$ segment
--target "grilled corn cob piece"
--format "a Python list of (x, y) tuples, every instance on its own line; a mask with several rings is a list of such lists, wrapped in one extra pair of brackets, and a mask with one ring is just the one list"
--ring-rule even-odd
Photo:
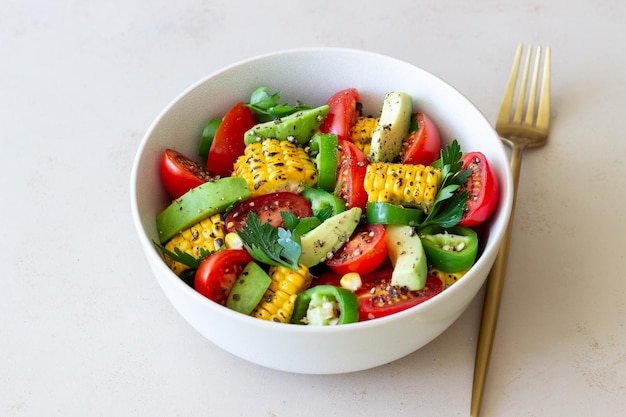
[(351, 141), (367, 156), (370, 152), (372, 136), (374, 131), (378, 125), (379, 119), (372, 117), (359, 117), (354, 125), (351, 129), (350, 136)]
[(253, 196), (280, 191), (300, 192), (303, 188), (302, 183), (312, 186), (317, 184), (317, 172), (314, 164), (309, 155), (300, 147), (288, 141), (283, 141), (275, 139), (266, 139), (261, 142), (253, 143), (247, 146), (243, 155), (236, 160), (234, 167), (233, 176), (243, 177), (247, 182)]
[(308, 288), (311, 284), (312, 278), (307, 267), (301, 264), (299, 270), (293, 270), (283, 266), (271, 266), (269, 270), (269, 274), (272, 280), (269, 287), (260, 302), (251, 314), (253, 316), (265, 320), (284, 323), (289, 323), (298, 294)]
[[(171, 252), (175, 252), (175, 247), (187, 253), (195, 258), (199, 258), (204, 250), (211, 252), (219, 249), (224, 246), (224, 239), (225, 235), (224, 228), (224, 222), (221, 214), (215, 214), (199, 222), (174, 236), (171, 240), (166, 243), (165, 248)], [(165, 259), (167, 264), (173, 272), (178, 275), (191, 267), (173, 260), (166, 256)]]
[(455, 283), (466, 274), (467, 271), (460, 272), (454, 273), (444, 272), (434, 268), (429, 269), (429, 274), (439, 278), (442, 281), (444, 289), (449, 287)]
[(386, 202), (411, 207), (417, 207), (428, 213), (433, 205), (442, 180), (441, 170), (430, 166), (378, 162), (368, 165), (364, 182), (364, 186), (367, 193), (369, 202)]

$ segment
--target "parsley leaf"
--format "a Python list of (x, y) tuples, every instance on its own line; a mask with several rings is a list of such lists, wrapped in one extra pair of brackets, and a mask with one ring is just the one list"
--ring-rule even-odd
[(333, 208), (329, 206), (321, 208), (314, 213), (314, 216), (320, 220), (320, 222), (323, 222), (333, 216)]
[(462, 154), (460, 146), (455, 139), (451, 144), (441, 151), (440, 158), (432, 165), (441, 169), (442, 173), (442, 183), (431, 210), (419, 227), (423, 227), (427, 225), (436, 224), (442, 227), (447, 228), (452, 227), (460, 221), (463, 215), (469, 195), (468, 191), (459, 192), (460, 187), (467, 182), (471, 174), (471, 169), (461, 170), (463, 163), (461, 160)]
[(302, 250), (301, 244), (297, 241), (292, 238), (292, 232), (286, 229), (282, 228), (278, 228), (278, 237), (277, 242), (282, 248), (280, 255), (281, 260), (285, 261), (285, 265), (297, 270), (299, 268), (298, 263)]
[(294, 106), (279, 103), (280, 97), (280, 92), (269, 94), (265, 85), (258, 88), (251, 94), (250, 101), (246, 106), (253, 110), (259, 122), (265, 122), (281, 118), (289, 115), (299, 110), (308, 109), (311, 107), (302, 104), (298, 104)]
[(175, 247), (173, 252), (165, 248), (165, 246), (158, 244), (154, 242), (155, 245), (161, 252), (172, 260), (183, 264), (193, 269), (197, 269), (205, 258), (209, 256), (213, 252), (208, 250), (204, 248), (200, 248), (200, 256), (201, 257), (197, 258), (183, 251), (179, 248)]
[(293, 231), (298, 225), (300, 221), (300, 220), (297, 216), (290, 212), (286, 211), (281, 211), (280, 214), (283, 223), (283, 227)]
[(280, 212), (284, 227), (292, 232), (292, 239), (299, 242), (301, 236), (319, 226), (322, 222), (319, 218), (314, 216), (299, 218), (290, 212), (282, 211), (284, 212)]
[(243, 245), (253, 258), (260, 262), (271, 265), (281, 265), (293, 269), (298, 269), (298, 263), (301, 253), (301, 246), (298, 238), (294, 239), (291, 231), (283, 228), (276, 228), (267, 223), (262, 223), (257, 215), (250, 211), (241, 230), (237, 230), (237, 233), (243, 242)]

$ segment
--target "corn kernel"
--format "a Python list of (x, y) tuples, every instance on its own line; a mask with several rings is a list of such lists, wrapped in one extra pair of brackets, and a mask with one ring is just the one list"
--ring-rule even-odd
[(243, 242), (240, 237), (236, 232), (230, 232), (226, 234), (225, 239), (225, 247), (228, 249), (243, 249)]
[(360, 274), (353, 272), (349, 272), (351, 273), (344, 274), (340, 280), (340, 286), (353, 292), (361, 288), (362, 282)]

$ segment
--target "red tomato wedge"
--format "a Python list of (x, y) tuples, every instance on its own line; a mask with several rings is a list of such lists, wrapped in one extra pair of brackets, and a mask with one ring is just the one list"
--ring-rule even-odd
[(336, 195), (345, 202), (347, 208), (359, 207), (364, 211), (367, 201), (367, 193), (364, 187), (364, 183), (368, 162), (364, 153), (351, 142), (346, 140), (342, 140), (338, 142), (340, 150), (338, 157), (338, 168), (336, 184)]
[(462, 156), (463, 165), (462, 169), (471, 169), (472, 173), (468, 180), (457, 192), (469, 191), (469, 196), (466, 209), (459, 225), (464, 226), (475, 226), (485, 221), (489, 217), (496, 207), (500, 194), (498, 181), (495, 173), (484, 155), (479, 152), (469, 152)]
[(332, 133), (336, 134), (339, 140), (350, 140), (350, 130), (357, 120), (358, 114), (357, 104), (359, 100), (358, 90), (354, 88), (349, 88), (340, 91), (331, 96), (326, 103), (329, 107), (328, 114), (319, 129), (322, 133)]
[(326, 264), (335, 272), (342, 275), (351, 272), (356, 272), (362, 275), (371, 273), (379, 267), (386, 258), (388, 249), (388, 245), (384, 226), (380, 224), (374, 224), (370, 225), (364, 225), (357, 228), (348, 242), (344, 244)]
[(231, 108), (224, 116), (217, 130), (209, 151), (207, 163), (207, 168), (213, 175), (220, 176), (229, 176), (233, 170), (233, 165), (238, 156), (243, 155), (245, 148), (244, 137), (244, 133), (256, 124), (256, 120), (252, 110), (241, 102)]
[(418, 126), (417, 130), (411, 131), (407, 137), (403, 152), (403, 156), (402, 163), (407, 164), (416, 164), (429, 165), (435, 161), (439, 156), (441, 148), (440, 134), (434, 122), (422, 112), (418, 112), (412, 116), (415, 117)]
[(416, 291), (410, 291), (405, 288), (395, 287), (391, 286), (391, 277), (393, 270), (387, 270), (383, 271), (378, 271), (362, 277), (362, 287), (355, 292), (359, 302), (359, 321), (365, 321), (390, 315), (420, 304), (425, 301), (440, 293), (443, 288), (442, 281), (437, 277), (430, 275), (427, 278), (425, 286), (422, 290)]
[(200, 265), (195, 274), (194, 285), (195, 290), (211, 300), (223, 305), (226, 303), (228, 296), (237, 277), (243, 270), (248, 263), (252, 261), (250, 254), (246, 250), (240, 249), (223, 249), (209, 255)]
[[(355, 291), (359, 302), (359, 322), (387, 316), (402, 311), (419, 304), (435, 296), (443, 291), (443, 283), (440, 279), (432, 275), (428, 275), (424, 289), (417, 291), (411, 291), (398, 287), (392, 287), (390, 283), (393, 269), (389, 268), (361, 276), (362, 287)], [(330, 285), (339, 286), (342, 275), (332, 271), (320, 274), (313, 282), (311, 286), (324, 285)]]
[(206, 169), (184, 155), (172, 149), (166, 149), (163, 153), (160, 162), (160, 174), (162, 182), (167, 192), (173, 199), (177, 199), (188, 191), (206, 182), (211, 180), (211, 176)]
[(257, 215), (262, 223), (269, 222), (271, 226), (276, 227), (282, 226), (283, 222), (280, 212), (289, 212), (300, 218), (312, 216), (312, 210), (310, 204), (305, 198), (298, 194), (289, 192), (278, 192), (252, 197), (235, 205), (225, 218), (226, 232), (232, 232), (236, 230), (240, 230), (250, 211)]

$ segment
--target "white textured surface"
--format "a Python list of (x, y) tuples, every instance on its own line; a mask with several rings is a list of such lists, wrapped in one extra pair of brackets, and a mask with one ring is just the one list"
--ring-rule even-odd
[[(626, 56), (618, 47), (625, 35), (626, 3), (615, 1), (541, 2), (457, 1), (325, 1), (309, 3), (240, 0), (236, 2), (166, 1), (55, 2), (4, 0), (0, 6), (0, 129), (4, 159), (0, 167), (3, 231), (0, 250), (3, 269), (0, 305), (0, 416), (208, 415), (273, 417), (359, 414), (363, 416), (398, 415), (468, 416), (476, 337), (480, 315), (480, 296), (449, 330), (421, 350), (397, 362), (368, 371), (340, 376), (292, 375), (255, 366), (221, 351), (184, 323), (165, 298), (146, 264), (131, 223), (128, 192), (130, 168), (137, 145), (152, 120), (180, 91), (212, 71), (249, 56), (280, 49), (304, 46), (341, 46), (369, 49), (414, 63), (436, 73), (467, 95), (492, 121), (495, 117), (518, 41), (551, 45), (553, 49), (553, 127), (549, 145), (525, 155), (506, 287), (483, 408), (483, 416), (618, 416), (626, 407), (626, 281), (623, 270), (624, 202), (626, 145), (622, 124), (626, 90)], [(595, 170), (577, 174), (584, 164)]]

